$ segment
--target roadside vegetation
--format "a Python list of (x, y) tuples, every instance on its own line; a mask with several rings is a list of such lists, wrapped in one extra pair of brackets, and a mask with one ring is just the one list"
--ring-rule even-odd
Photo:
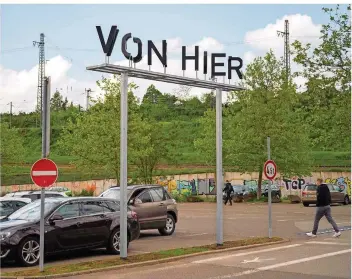
[(241, 240), (231, 241), (225, 241), (221, 247), (214, 244), (195, 247), (181, 248), (174, 249), (130, 256), (126, 259), (122, 259), (117, 257), (113, 259), (97, 260), (71, 264), (46, 266), (44, 272), (40, 272), (38, 268), (30, 268), (20, 271), (3, 273), (2, 276), (11, 276), (15, 277), (28, 276), (40, 276), (62, 274), (73, 272), (77, 272), (95, 269), (102, 269), (110, 267), (118, 268), (120, 266), (139, 263), (156, 260), (163, 260), (165, 263), (169, 257), (171, 261), (175, 257), (219, 250), (238, 247), (243, 247), (251, 245), (259, 244), (272, 243), (284, 240), (278, 237), (274, 237), (270, 238), (266, 237), (256, 237)]
[[(350, 19), (349, 12), (337, 7), (323, 10), (331, 22), (322, 26), (320, 44), (314, 48), (295, 40), (291, 47), (293, 59), (303, 70), (287, 77), (283, 60), (270, 51), (262, 57), (258, 57), (247, 66), (243, 81), (244, 91), (231, 93), (223, 108), (224, 171), (260, 172), (266, 159), (266, 136), (271, 135), (272, 159), (276, 161), (279, 171), (286, 176), (307, 175), (313, 171), (350, 171), (351, 164), (350, 157), (351, 128), (350, 123), (351, 101)], [(204, 91), (201, 98), (189, 96), (189, 88), (182, 88), (174, 94), (159, 91), (154, 85), (150, 86), (141, 101), (134, 96), (136, 85), (130, 83), (129, 88), (128, 173), (132, 182), (151, 183), (153, 176), (175, 174), (215, 172), (215, 95)], [(93, 100), (87, 111), (70, 103), (58, 92), (53, 93), (51, 101), (51, 151), (50, 156), (59, 166), (59, 181), (74, 181), (111, 178), (119, 180), (120, 86), (118, 76), (113, 79), (103, 79), (97, 83), (105, 94)], [(41, 130), (38, 126), (38, 113), (1, 114), (1, 185), (32, 183), (29, 174), (31, 165), (41, 156)], [(305, 88), (298, 88), (294, 82), (296, 76), (304, 77), (307, 81)]]

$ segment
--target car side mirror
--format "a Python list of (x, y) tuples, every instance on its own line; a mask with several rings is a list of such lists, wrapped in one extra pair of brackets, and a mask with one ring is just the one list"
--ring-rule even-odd
[(135, 201), (133, 200), (135, 199), (130, 199), (128, 203), (128, 205), (133, 205)]
[(58, 214), (54, 214), (49, 220), (50, 225), (51, 224), (55, 224), (55, 221), (60, 221), (64, 219), (63, 216), (62, 216)]

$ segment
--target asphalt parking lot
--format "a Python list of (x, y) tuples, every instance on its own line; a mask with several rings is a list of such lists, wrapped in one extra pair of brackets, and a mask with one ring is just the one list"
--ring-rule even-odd
[(101, 273), (88, 274), (74, 277), (68, 277), (68, 279), (92, 279), (105, 277), (103, 279), (132, 279), (136, 278), (143, 279), (162, 279), (166, 278), (179, 279), (228, 279), (232, 278), (255, 279), (326, 279), (351, 278), (351, 239), (349, 234), (345, 233), (338, 240), (323, 236), (315, 238), (314, 240), (308, 239), (293, 240), (292, 242), (258, 248), (239, 251), (226, 252), (219, 254), (204, 255), (152, 266), (126, 269)]
[[(216, 239), (216, 203), (186, 203), (184, 204), (179, 204), (179, 220), (174, 235), (165, 237), (159, 235), (158, 231), (148, 231), (142, 232), (141, 238), (131, 243), (129, 250), (129, 255), (182, 247), (187, 247), (215, 243)], [(232, 206), (224, 206), (224, 241), (240, 239), (258, 236), (267, 236), (268, 232), (268, 214), (267, 205), (255, 203), (237, 203)], [(304, 207), (300, 204), (281, 204), (273, 204), (273, 235), (291, 239), (295, 241), (305, 241), (307, 237), (303, 234), (310, 231), (312, 227), (315, 211), (315, 207)], [(104, 249), (94, 251), (70, 253), (69, 255), (64, 255), (46, 258), (45, 263), (51, 265), (80, 262), (90, 260), (108, 258), (116, 256), (107, 255)], [(351, 236), (351, 205), (346, 206), (332, 206), (332, 214), (339, 227), (344, 229), (343, 235)], [(323, 218), (320, 224), (319, 232), (320, 232), (319, 238), (323, 237), (327, 238), (331, 237), (332, 233), (330, 224)], [(17, 266), (15, 263), (4, 263), (1, 268), (2, 273), (17, 270), (25, 268)]]

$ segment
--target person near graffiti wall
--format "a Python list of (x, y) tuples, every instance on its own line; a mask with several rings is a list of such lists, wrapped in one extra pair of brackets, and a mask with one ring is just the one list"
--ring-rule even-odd
[(234, 190), (230, 182), (227, 179), (225, 186), (224, 190), (222, 190), (226, 193), (225, 206), (229, 200), (231, 207), (232, 205), (232, 200), (231, 193), (234, 193)]
[(335, 231), (333, 237), (338, 237), (342, 234), (341, 233), (331, 215), (331, 206), (330, 208), (331, 200), (331, 196), (330, 191), (327, 185), (323, 184), (323, 180), (320, 178), (317, 179), (317, 193), (316, 212), (313, 229), (312, 232), (307, 233), (306, 235), (310, 237), (316, 237), (317, 232), (320, 220), (324, 215), (328, 221), (333, 227)]

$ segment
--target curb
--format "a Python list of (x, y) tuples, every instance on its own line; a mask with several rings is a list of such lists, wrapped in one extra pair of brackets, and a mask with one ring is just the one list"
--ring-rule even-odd
[(225, 252), (240, 250), (244, 250), (258, 247), (267, 246), (285, 243), (292, 241), (288, 239), (285, 239), (280, 241), (249, 245), (224, 249), (201, 252), (191, 254), (172, 257), (162, 259), (146, 261), (137, 263), (134, 263), (108, 267), (92, 269), (75, 272), (66, 273), (50, 275), (28, 276), (1, 276), (2, 279), (42, 279), (47, 278), (53, 279), (88, 274), (101, 272), (113, 270), (118, 270), (127, 268), (138, 267), (142, 267), (148, 265), (154, 265), (162, 263), (170, 262), (203, 255), (214, 254)]

